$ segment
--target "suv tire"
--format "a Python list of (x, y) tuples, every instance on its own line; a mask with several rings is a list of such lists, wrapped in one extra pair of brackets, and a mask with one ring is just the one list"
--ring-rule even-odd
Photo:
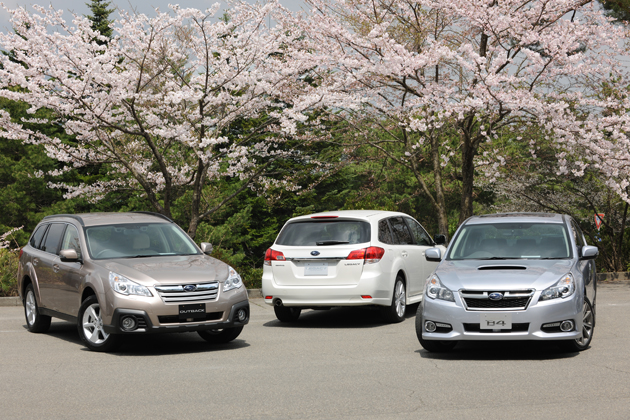
[(119, 346), (121, 338), (119, 335), (106, 333), (103, 329), (103, 324), (100, 306), (96, 296), (92, 294), (84, 300), (79, 310), (77, 324), (79, 335), (84, 344), (92, 351), (105, 352), (113, 351)]
[(26, 321), (28, 330), (33, 333), (42, 333), (47, 332), (51, 324), (51, 316), (40, 315), (32, 284), (29, 284), (25, 290), (24, 308)]

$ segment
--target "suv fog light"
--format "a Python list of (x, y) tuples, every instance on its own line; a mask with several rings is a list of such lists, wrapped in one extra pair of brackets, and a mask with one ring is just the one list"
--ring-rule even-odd
[(121, 320), (121, 325), (124, 331), (131, 331), (135, 329), (136, 329), (138, 323), (137, 322), (136, 318), (133, 316), (124, 316)]
[(426, 321), (425, 324), (425, 330), (428, 332), (435, 332), (437, 328), (436, 324), (432, 321)]
[(573, 321), (569, 320), (568, 320), (561, 322), (560, 327), (561, 331), (565, 332), (572, 331), (574, 327)]
[(237, 312), (237, 318), (239, 322), (243, 322), (247, 318), (247, 314), (246, 310), (242, 309), (239, 309)]

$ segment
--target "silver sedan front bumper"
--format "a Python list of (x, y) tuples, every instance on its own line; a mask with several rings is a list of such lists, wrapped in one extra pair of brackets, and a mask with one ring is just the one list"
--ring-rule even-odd
[[(569, 340), (581, 337), (582, 323), (582, 296), (576, 293), (564, 299), (560, 298), (547, 301), (538, 301), (540, 294), (539, 290), (533, 297), (529, 305), (524, 310), (504, 310), (498, 311), (466, 310), (460, 296), (455, 292), (455, 302), (427, 298), (426, 294), (421, 304), (422, 322), (422, 338), (426, 340), (456, 341), (469, 340), (483, 341), (488, 340), (494, 341), (507, 340)], [(481, 328), (481, 322), (484, 314), (506, 315), (512, 325), (511, 329), (496, 328), (492, 329)], [(566, 320), (573, 321), (574, 327), (571, 331), (563, 332), (557, 327), (553, 325)], [(426, 321), (432, 321), (439, 326), (434, 332), (428, 332), (425, 327)]]

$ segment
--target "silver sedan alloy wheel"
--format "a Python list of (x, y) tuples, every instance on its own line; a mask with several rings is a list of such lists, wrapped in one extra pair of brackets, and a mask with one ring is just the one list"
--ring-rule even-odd
[(576, 341), (578, 345), (583, 346), (587, 345), (591, 338), (593, 332), (594, 324), (594, 318), (593, 314), (592, 309), (588, 303), (584, 301), (583, 308), (583, 320), (582, 333), (581, 337), (577, 338)]
[(104, 331), (99, 303), (94, 303), (87, 308), (84, 313), (82, 319), (82, 326), (85, 337), (90, 341), (90, 343), (98, 345), (104, 343), (110, 335)]
[(399, 281), (396, 286), (394, 293), (395, 305), (395, 309), (398, 317), (403, 317), (405, 313), (406, 308), (405, 289), (404, 284)]
[(27, 294), (25, 302), (26, 312), (27, 321), (29, 325), (33, 325), (36, 321), (37, 313), (37, 307), (35, 299), (34, 294), (30, 289)]

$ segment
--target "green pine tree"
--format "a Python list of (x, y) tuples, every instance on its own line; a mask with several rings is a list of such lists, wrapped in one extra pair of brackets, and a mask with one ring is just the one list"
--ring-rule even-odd
[(600, 0), (600, 2), (609, 15), (621, 21), (630, 22), (630, 0)]
[[(92, 14), (86, 17), (92, 21), (92, 29), (99, 32), (104, 36), (111, 39), (112, 35), (112, 30), (109, 25), (113, 22), (108, 18), (115, 9), (108, 9), (108, 6), (110, 6), (111, 2), (104, 0), (92, 0), (91, 3), (85, 3), (91, 10)], [(103, 41), (96, 41), (100, 44), (103, 44)]]

